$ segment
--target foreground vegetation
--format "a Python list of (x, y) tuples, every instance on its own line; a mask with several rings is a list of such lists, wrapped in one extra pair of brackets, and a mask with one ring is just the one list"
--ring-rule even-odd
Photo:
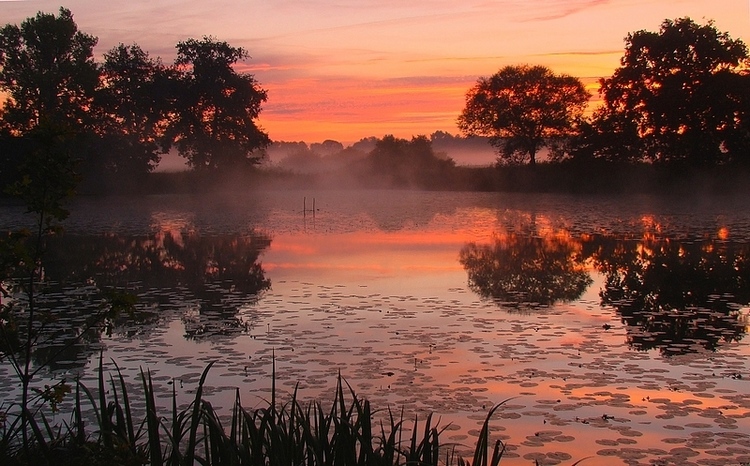
[[(203, 388), (211, 363), (204, 371), (196, 388), (194, 400), (185, 408), (178, 407), (173, 389), (171, 412), (164, 416), (158, 407), (150, 373), (141, 373), (142, 393), (145, 409), (141, 420), (137, 419), (134, 399), (119, 368), (107, 387), (103, 367), (100, 359), (97, 392), (92, 392), (80, 382), (76, 384), (75, 398), (69, 420), (61, 425), (51, 425), (43, 411), (38, 411), (29, 424), (30, 435), (24, 444), (20, 418), (6, 411), (0, 424), (0, 463), (7, 465), (188, 465), (199, 464), (222, 465), (383, 465), (498, 465), (507, 447), (501, 440), (490, 441), (489, 422), (499, 403), (489, 411), (475, 445), (473, 457), (469, 463), (456, 452), (458, 445), (440, 443), (440, 436), (447, 426), (440, 428), (429, 416), (421, 423), (415, 418), (410, 432), (402, 412), (400, 416), (388, 411), (387, 422), (374, 421), (375, 412), (367, 400), (359, 399), (352, 388), (339, 376), (333, 400), (328, 410), (319, 401), (304, 405), (298, 400), (296, 391), (286, 403), (277, 403), (275, 383), (267, 407), (247, 411), (241, 404), (238, 390), (228, 423), (222, 423), (221, 416), (203, 396)], [(86, 407), (94, 413), (86, 416)], [(95, 425), (88, 426), (89, 416)]]

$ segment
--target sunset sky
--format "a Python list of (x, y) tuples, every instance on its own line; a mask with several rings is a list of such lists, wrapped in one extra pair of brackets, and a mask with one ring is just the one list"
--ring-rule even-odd
[[(98, 37), (97, 58), (117, 43), (136, 44), (168, 63), (174, 58), (177, 41), (209, 35), (247, 49), (252, 57), (240, 69), (253, 73), (269, 96), (259, 122), (273, 140), (317, 142), (331, 138), (347, 144), (368, 136), (391, 134), (407, 138), (440, 130), (457, 133), (455, 121), (463, 107), (465, 94), (479, 76), (488, 76), (508, 64), (540, 64), (580, 78), (594, 91), (597, 78), (609, 76), (622, 58), (626, 33), (643, 29), (657, 31), (662, 20), (688, 16), (701, 23), (713, 19), (718, 29), (750, 43), (750, 0), (372, 0), (134, 0), (106, 3), (99, 0), (70, 0), (64, 3), (73, 13), (80, 30)], [(18, 23), (39, 11), (58, 12), (60, 0), (0, 0), (0, 23)]]

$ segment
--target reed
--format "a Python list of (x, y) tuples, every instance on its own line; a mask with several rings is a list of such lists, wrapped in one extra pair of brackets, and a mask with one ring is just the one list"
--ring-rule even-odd
[[(20, 416), (6, 411), (0, 419), (0, 463), (6, 465), (125, 465), (178, 466), (182, 465), (347, 466), (454, 465), (497, 466), (506, 450), (503, 441), (490, 442), (489, 425), (492, 416), (502, 403), (496, 405), (489, 411), (476, 444), (473, 459), (470, 463), (456, 453), (456, 445), (442, 444), (439, 439), (445, 428), (438, 428), (429, 414), (421, 423), (415, 416), (409, 434), (403, 411), (395, 415), (389, 408), (384, 420), (378, 421), (368, 400), (357, 397), (353, 388), (339, 374), (331, 407), (326, 410), (320, 402), (300, 403), (295, 389), (289, 402), (278, 404), (275, 391), (275, 368), (271, 400), (263, 407), (249, 411), (242, 406), (238, 389), (228, 423), (224, 424), (210, 402), (203, 397), (204, 385), (212, 363), (204, 370), (192, 401), (187, 407), (179, 409), (173, 384), (171, 411), (166, 417), (159, 413), (150, 371), (141, 369), (141, 382), (145, 412), (138, 422), (124, 377), (116, 363), (114, 374), (106, 374), (100, 357), (97, 396), (81, 383), (77, 383), (70, 421), (56, 427), (51, 425), (39, 411), (31, 419), (31, 428), (26, 437), (31, 444), (23, 447)], [(87, 411), (93, 425), (87, 428)]]

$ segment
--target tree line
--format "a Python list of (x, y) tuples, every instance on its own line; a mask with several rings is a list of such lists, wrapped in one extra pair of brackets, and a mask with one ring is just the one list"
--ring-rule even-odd
[[(0, 182), (17, 194), (46, 191), (62, 194), (73, 190), (82, 174), (85, 190), (108, 191), (114, 185), (139, 187), (169, 149), (175, 149), (196, 173), (241, 173), (262, 161), (271, 139), (256, 123), (267, 94), (251, 74), (238, 72), (234, 66), (248, 57), (247, 51), (211, 37), (178, 42), (175, 62), (167, 65), (136, 45), (117, 45), (96, 62), (93, 51), (98, 39), (79, 31), (70, 11), (62, 7), (57, 15), (40, 13), (18, 25), (8, 24), (0, 30), (0, 89), (7, 97), (0, 112)], [(456, 123), (465, 137), (484, 137), (496, 148), (498, 165), (536, 165), (541, 151), (547, 149), (546, 162), (573, 162), (578, 165), (568, 177), (585, 176), (585, 170), (616, 171), (625, 180), (643, 177), (639, 165), (694, 168), (750, 166), (750, 58), (746, 44), (717, 29), (712, 21), (701, 25), (688, 18), (663, 21), (658, 32), (636, 31), (625, 38), (625, 52), (613, 76), (598, 81), (602, 105), (587, 116), (591, 95), (579, 78), (553, 72), (545, 66), (508, 65), (489, 77), (481, 77), (466, 95), (466, 104)], [(308, 174), (325, 165), (336, 168), (335, 179), (353, 175), (350, 183), (460, 189), (524, 189), (517, 184), (526, 183), (534, 190), (542, 184), (566, 184), (547, 172), (495, 173), (451, 165), (432, 146), (434, 141), (418, 135), (410, 141), (386, 136), (361, 141), (368, 163), (362, 162), (362, 152), (333, 141), (297, 148), (287, 162), (296, 168), (307, 167)]]
[(536, 164), (536, 155), (541, 148), (548, 147), (553, 161), (572, 159), (586, 160), (597, 159), (615, 162), (639, 162), (696, 167), (723, 165), (747, 165), (750, 161), (750, 60), (746, 44), (718, 30), (713, 23), (699, 24), (688, 18), (663, 21), (658, 32), (640, 31), (629, 34), (625, 40), (625, 53), (613, 75), (599, 81), (603, 104), (588, 119), (583, 116), (590, 96), (580, 79), (554, 73), (544, 66), (507, 66), (488, 78), (480, 78), (467, 94), (465, 107), (457, 122), (463, 134), (488, 136), (498, 151), (499, 162)]
[(98, 39), (79, 30), (69, 9), (61, 8), (57, 15), (41, 12), (18, 25), (9, 24), (0, 29), (0, 90), (8, 94), (0, 115), (0, 138), (5, 166), (11, 170), (2, 177), (7, 181), (34, 177), (32, 167), (25, 167), (28, 153), (57, 153), (58, 163), (73, 167), (88, 180), (137, 181), (152, 170), (165, 152), (174, 147), (192, 168), (201, 171), (238, 169), (257, 163), (262, 155), (258, 152), (270, 142), (268, 135), (257, 125), (256, 120), (268, 96), (251, 74), (236, 72), (234, 65), (248, 57), (247, 51), (210, 37), (182, 41), (176, 44), (177, 54), (173, 64), (167, 65), (137, 45), (119, 45), (105, 53), (101, 62), (95, 61), (93, 51)]

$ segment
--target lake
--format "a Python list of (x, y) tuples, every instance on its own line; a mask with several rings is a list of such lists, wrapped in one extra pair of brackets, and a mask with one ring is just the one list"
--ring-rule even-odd
[[(91, 334), (56, 360), (45, 378), (79, 377), (94, 389), (100, 351), (109, 370), (115, 361), (139, 394), (139, 368), (149, 369), (165, 406), (175, 388), (181, 403), (188, 403), (203, 369), (213, 360), (206, 391), (214, 406), (229, 415), (237, 387), (246, 408), (261, 407), (270, 397), (273, 359), (280, 399), (286, 401), (297, 386), (302, 399), (331, 401), (338, 373), (376, 408), (423, 420), (429, 412), (445, 427), (440, 443), (455, 443), (461, 451), (471, 450), (489, 408), (506, 400), (492, 418), (493, 435), (509, 445), (501, 464), (570, 464), (589, 456), (582, 464), (741, 464), (750, 462), (750, 346), (746, 336), (750, 322), (750, 204), (739, 198), (615, 197), (446, 192), (321, 190), (208, 195), (203, 197), (180, 195), (75, 200), (63, 234), (50, 240), (45, 260), (45, 304), (63, 317), (50, 328), (53, 341), (37, 349), (36, 362), (54, 353), (99, 305), (103, 288), (125, 289), (138, 296), (137, 313), (112, 320), (102, 332)], [(0, 206), (0, 224), (3, 230), (31, 225), (20, 207)], [(7, 364), (0, 365), (0, 400), (13, 400), (16, 380)]]

